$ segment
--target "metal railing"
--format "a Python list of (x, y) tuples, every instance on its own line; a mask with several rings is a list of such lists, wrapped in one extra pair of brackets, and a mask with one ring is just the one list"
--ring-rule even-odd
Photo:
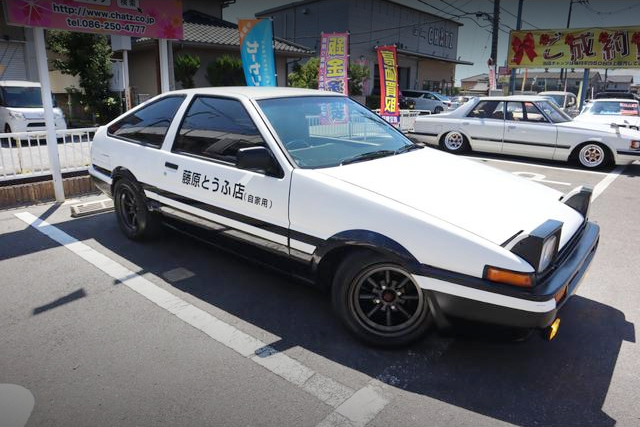
[[(405, 133), (414, 131), (414, 126), (416, 118), (421, 115), (429, 115), (433, 113), (429, 110), (416, 110), (412, 109), (410, 110), (400, 110), (400, 115), (399, 130)], [(380, 109), (374, 110), (376, 114), (380, 113)]]
[[(50, 174), (46, 136), (46, 132), (37, 131), (35, 132), (0, 133), (0, 181), (27, 178)], [(90, 145), (94, 134), (97, 128), (81, 128), (83, 129), (56, 130), (61, 172), (72, 172), (86, 170), (90, 163)]]

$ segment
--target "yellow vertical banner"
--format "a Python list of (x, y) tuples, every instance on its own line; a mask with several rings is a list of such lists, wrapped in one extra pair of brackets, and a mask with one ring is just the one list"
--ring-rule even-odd
[(389, 122), (395, 125), (399, 124), (398, 86), (397, 61), (396, 50), (396, 46), (383, 46), (377, 48), (378, 63), (380, 79), (380, 115)]

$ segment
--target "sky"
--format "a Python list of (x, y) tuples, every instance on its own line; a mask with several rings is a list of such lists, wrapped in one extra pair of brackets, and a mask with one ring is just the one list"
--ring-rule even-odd
[[(456, 84), (459, 85), (460, 79), (487, 72), (486, 62), (491, 53), (491, 23), (483, 18), (476, 18), (475, 12), (493, 13), (493, 0), (394, 0), (394, 1), (426, 12), (456, 20), (464, 25), (459, 29), (458, 40), (458, 55), (463, 60), (473, 62), (474, 66), (462, 65), (456, 66)], [(573, 1), (570, 28), (594, 27), (640, 26), (640, 0), (589, 0), (586, 5)], [(522, 29), (566, 29), (570, 0), (523, 0)], [(256, 12), (283, 5), (290, 4), (293, 0), (237, 0), (235, 4), (223, 9), (223, 18), (228, 21), (236, 22), (238, 18), (252, 18)], [(500, 25), (498, 52), (498, 65), (504, 65), (508, 50), (509, 29), (516, 29), (518, 0), (501, 0)], [(610, 70), (609, 74), (617, 74), (634, 75), (634, 83), (640, 83), (640, 69), (630, 70)], [(467, 11), (467, 16), (457, 17)]]

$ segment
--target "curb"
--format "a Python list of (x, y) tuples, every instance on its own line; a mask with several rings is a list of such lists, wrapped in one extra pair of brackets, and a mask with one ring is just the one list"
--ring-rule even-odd
[[(18, 205), (31, 204), (55, 200), (55, 196), (53, 186), (53, 181), (45, 181), (14, 185), (5, 187), (0, 187), (0, 208), (4, 208), (13, 207)], [(63, 178), (63, 185), (65, 197), (70, 197), (98, 193), (98, 189), (94, 185), (90, 176), (81, 176), (77, 177)]]

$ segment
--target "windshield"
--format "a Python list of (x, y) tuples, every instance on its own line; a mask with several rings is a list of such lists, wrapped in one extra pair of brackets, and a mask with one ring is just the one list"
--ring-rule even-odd
[(24, 87), (4, 86), (2, 89), (2, 95), (4, 102), (4, 106), (8, 107), (25, 108), (43, 108), (40, 87)]
[(550, 101), (547, 100), (543, 101), (537, 102), (537, 106), (546, 114), (553, 123), (560, 123), (567, 122), (572, 120), (572, 118), (561, 110), (554, 102)]
[(639, 103), (627, 101), (628, 102), (614, 101), (599, 101), (589, 104), (585, 109), (584, 114), (593, 115), (614, 115), (635, 116), (639, 116)]
[(380, 117), (369, 110), (345, 97), (321, 96), (309, 96), (272, 99), (257, 101), (260, 107), (273, 127), (284, 147), (300, 168), (316, 168), (331, 167), (400, 153), (418, 147)]
[(564, 102), (564, 95), (558, 95), (560, 94), (554, 95), (546, 94), (543, 96), (553, 101), (557, 105), (561, 107), (563, 106)]

